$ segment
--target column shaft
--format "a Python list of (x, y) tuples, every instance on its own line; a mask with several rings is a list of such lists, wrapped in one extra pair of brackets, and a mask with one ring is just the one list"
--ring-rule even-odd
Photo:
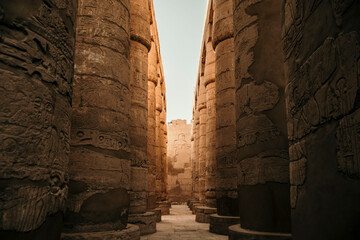
[(77, 2), (64, 0), (43, 2), (44, 1), (1, 1), (0, 6), (1, 17), (0, 64), (0, 174), (1, 189), (0, 210), (0, 239), (59, 239), (62, 226), (62, 216), (65, 211), (68, 188), (68, 167), (70, 146), (70, 123), (75, 35), (75, 21)]
[(70, 170), (70, 177), (68, 207), (67, 217), (64, 231), (73, 233), (86, 232), (112, 231), (125, 228), (127, 223), (127, 215), (129, 203), (129, 197), (127, 191), (130, 185), (130, 171), (129, 121), (130, 99), (129, 86), (130, 82), (129, 63), (129, 6), (128, 1), (99, 1), (80, 0), (78, 10), (75, 62), (74, 88), (72, 106)]

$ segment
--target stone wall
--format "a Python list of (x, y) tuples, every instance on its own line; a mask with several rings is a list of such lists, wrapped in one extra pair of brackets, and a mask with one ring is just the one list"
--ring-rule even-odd
[(168, 156), (168, 185), (167, 185), (169, 197), (169, 202), (174, 202), (183, 203), (191, 199), (191, 192), (192, 190), (191, 185), (192, 181), (191, 174), (190, 154), (191, 146), (191, 124), (187, 124), (185, 120), (173, 120), (167, 125), (168, 129), (168, 144), (167, 148)]

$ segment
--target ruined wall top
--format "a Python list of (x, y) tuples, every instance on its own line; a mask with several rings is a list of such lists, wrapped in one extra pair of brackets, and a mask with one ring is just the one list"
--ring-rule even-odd
[(169, 123), (174, 126), (181, 125), (186, 125), (187, 124), (187, 120), (180, 119), (174, 120), (173, 120)]

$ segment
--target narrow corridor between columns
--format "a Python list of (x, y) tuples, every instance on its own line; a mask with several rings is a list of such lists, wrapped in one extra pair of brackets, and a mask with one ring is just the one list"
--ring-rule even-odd
[(156, 224), (157, 229), (156, 233), (144, 236), (141, 237), (141, 240), (190, 240), (194, 239), (211, 240), (224, 240), (229, 238), (226, 236), (214, 234), (209, 232), (209, 224), (195, 222), (195, 215), (193, 215), (187, 205), (172, 205), (170, 211), (170, 215), (166, 215), (162, 216), (162, 221)]

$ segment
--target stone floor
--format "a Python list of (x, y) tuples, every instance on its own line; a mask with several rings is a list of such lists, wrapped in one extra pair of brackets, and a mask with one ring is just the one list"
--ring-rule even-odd
[(226, 240), (229, 238), (226, 236), (218, 235), (209, 232), (209, 224), (203, 223), (199, 223), (195, 222), (195, 215), (192, 215), (190, 209), (185, 205), (173, 205), (170, 211), (170, 215), (162, 216), (162, 221), (157, 224), (157, 232), (153, 234), (142, 236), (140, 240), (190, 240), (194, 239), (209, 240)]

